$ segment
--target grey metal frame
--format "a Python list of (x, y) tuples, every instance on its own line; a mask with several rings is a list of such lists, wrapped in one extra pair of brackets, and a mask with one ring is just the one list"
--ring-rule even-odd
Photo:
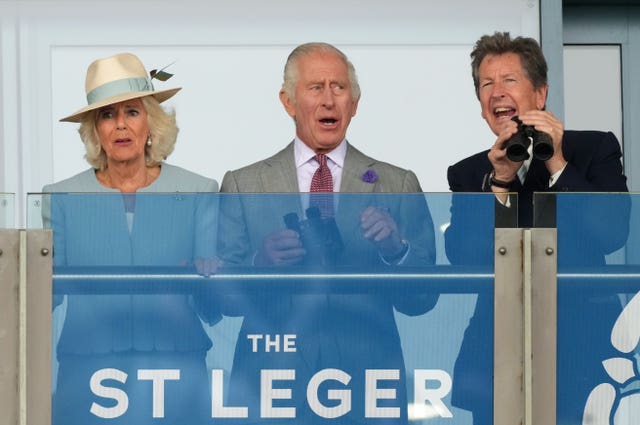
[(25, 408), (25, 415), (21, 424), (32, 425), (49, 425), (51, 421), (51, 396), (52, 312), (52, 234), (51, 230), (30, 230), (21, 232), (21, 249), (26, 255), (21, 256), (21, 295), (25, 294), (25, 299), (21, 303), (21, 307), (25, 307), (26, 323), (21, 328), (21, 340), (24, 344), (26, 362), (22, 363), (20, 369), (21, 376), (25, 385), (21, 391), (24, 402), (20, 404)]
[(527, 425), (556, 425), (556, 330), (557, 234), (556, 229), (496, 229), (495, 234), (494, 363), (494, 425), (522, 424)]
[(525, 324), (527, 329), (531, 329), (531, 351), (526, 353), (526, 359), (531, 358), (531, 375), (536, 377), (530, 382), (531, 406), (531, 416), (529, 424), (544, 425), (554, 425), (556, 421), (556, 381), (557, 327), (557, 230), (553, 228), (545, 229), (537, 229), (525, 230), (525, 234), (530, 233), (530, 261), (525, 258), (525, 267), (528, 261), (530, 265), (528, 276), (532, 279), (530, 287), (525, 284), (525, 289), (530, 289), (531, 322)]
[(52, 234), (50, 230), (0, 230), (0, 410), (3, 424), (12, 425), (49, 425), (51, 421), (51, 330)]
[(0, 229), (0, 412), (9, 425), (17, 424), (19, 415), (18, 379), (19, 353), (19, 308), (18, 297), (19, 275), (18, 259), (19, 253), (19, 233), (15, 230)]
[(547, 61), (548, 67), (548, 75), (549, 91), (546, 105), (548, 110), (552, 111), (555, 116), (564, 122), (564, 95), (563, 40), (563, 9), (562, 2), (558, 0), (540, 0), (540, 43)]
[(494, 327), (494, 425), (501, 425), (520, 424), (524, 423), (525, 389), (523, 385), (524, 328), (522, 280), (523, 280), (522, 256), (522, 229), (495, 229), (495, 240)]

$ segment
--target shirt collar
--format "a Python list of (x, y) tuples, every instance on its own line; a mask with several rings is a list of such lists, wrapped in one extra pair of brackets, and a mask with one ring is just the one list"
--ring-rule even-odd
[[(298, 168), (310, 161), (315, 157), (316, 153), (308, 146), (296, 136), (294, 140), (294, 155), (296, 168)], [(330, 160), (341, 168), (343, 168), (346, 155), (347, 147), (346, 139), (342, 139), (344, 140), (334, 149), (326, 154), (326, 155)]]

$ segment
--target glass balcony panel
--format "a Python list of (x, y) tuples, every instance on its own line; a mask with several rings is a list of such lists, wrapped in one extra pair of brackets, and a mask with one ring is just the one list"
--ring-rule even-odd
[(11, 193), (0, 193), (0, 229), (11, 229), (15, 228), (15, 210), (14, 212), (15, 204), (15, 195)]
[(582, 193), (536, 194), (539, 215), (555, 208), (558, 240), (557, 373), (557, 420), (559, 424), (580, 425), (585, 423), (620, 424), (629, 425), (637, 423), (640, 417), (640, 403), (636, 388), (640, 388), (638, 370), (640, 327), (640, 268), (637, 254), (640, 244), (640, 230), (637, 213), (640, 199), (636, 194)]
[[(96, 423), (110, 417), (130, 424), (162, 417), (199, 424), (222, 417), (236, 423), (272, 423), (275, 416), (291, 423), (318, 423), (335, 418), (343, 421), (426, 424), (437, 418), (467, 425), (492, 416), (494, 235), (496, 198), (485, 194), (333, 194), (333, 214), (325, 216), (307, 208), (316, 202), (307, 194), (68, 194), (30, 194), (28, 220), (30, 228), (52, 228), (54, 236), (53, 321), (53, 423)], [(278, 242), (291, 249), (280, 256), (264, 257), (265, 246)]]

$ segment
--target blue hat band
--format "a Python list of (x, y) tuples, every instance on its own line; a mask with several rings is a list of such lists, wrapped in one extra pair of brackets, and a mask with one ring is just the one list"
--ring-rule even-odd
[(99, 86), (87, 93), (87, 100), (89, 105), (114, 96), (126, 93), (148, 91), (153, 91), (154, 89), (150, 79), (137, 77), (139, 78), (129, 78), (113, 81)]

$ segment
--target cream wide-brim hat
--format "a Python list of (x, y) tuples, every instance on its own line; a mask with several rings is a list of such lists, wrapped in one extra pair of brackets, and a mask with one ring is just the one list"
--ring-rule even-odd
[(152, 82), (141, 61), (134, 55), (130, 53), (123, 53), (97, 60), (88, 67), (85, 86), (87, 98), (87, 106), (59, 120), (63, 122), (81, 122), (85, 113), (112, 104), (132, 99), (148, 96), (153, 96), (160, 104), (174, 95), (182, 88), (155, 91)]

